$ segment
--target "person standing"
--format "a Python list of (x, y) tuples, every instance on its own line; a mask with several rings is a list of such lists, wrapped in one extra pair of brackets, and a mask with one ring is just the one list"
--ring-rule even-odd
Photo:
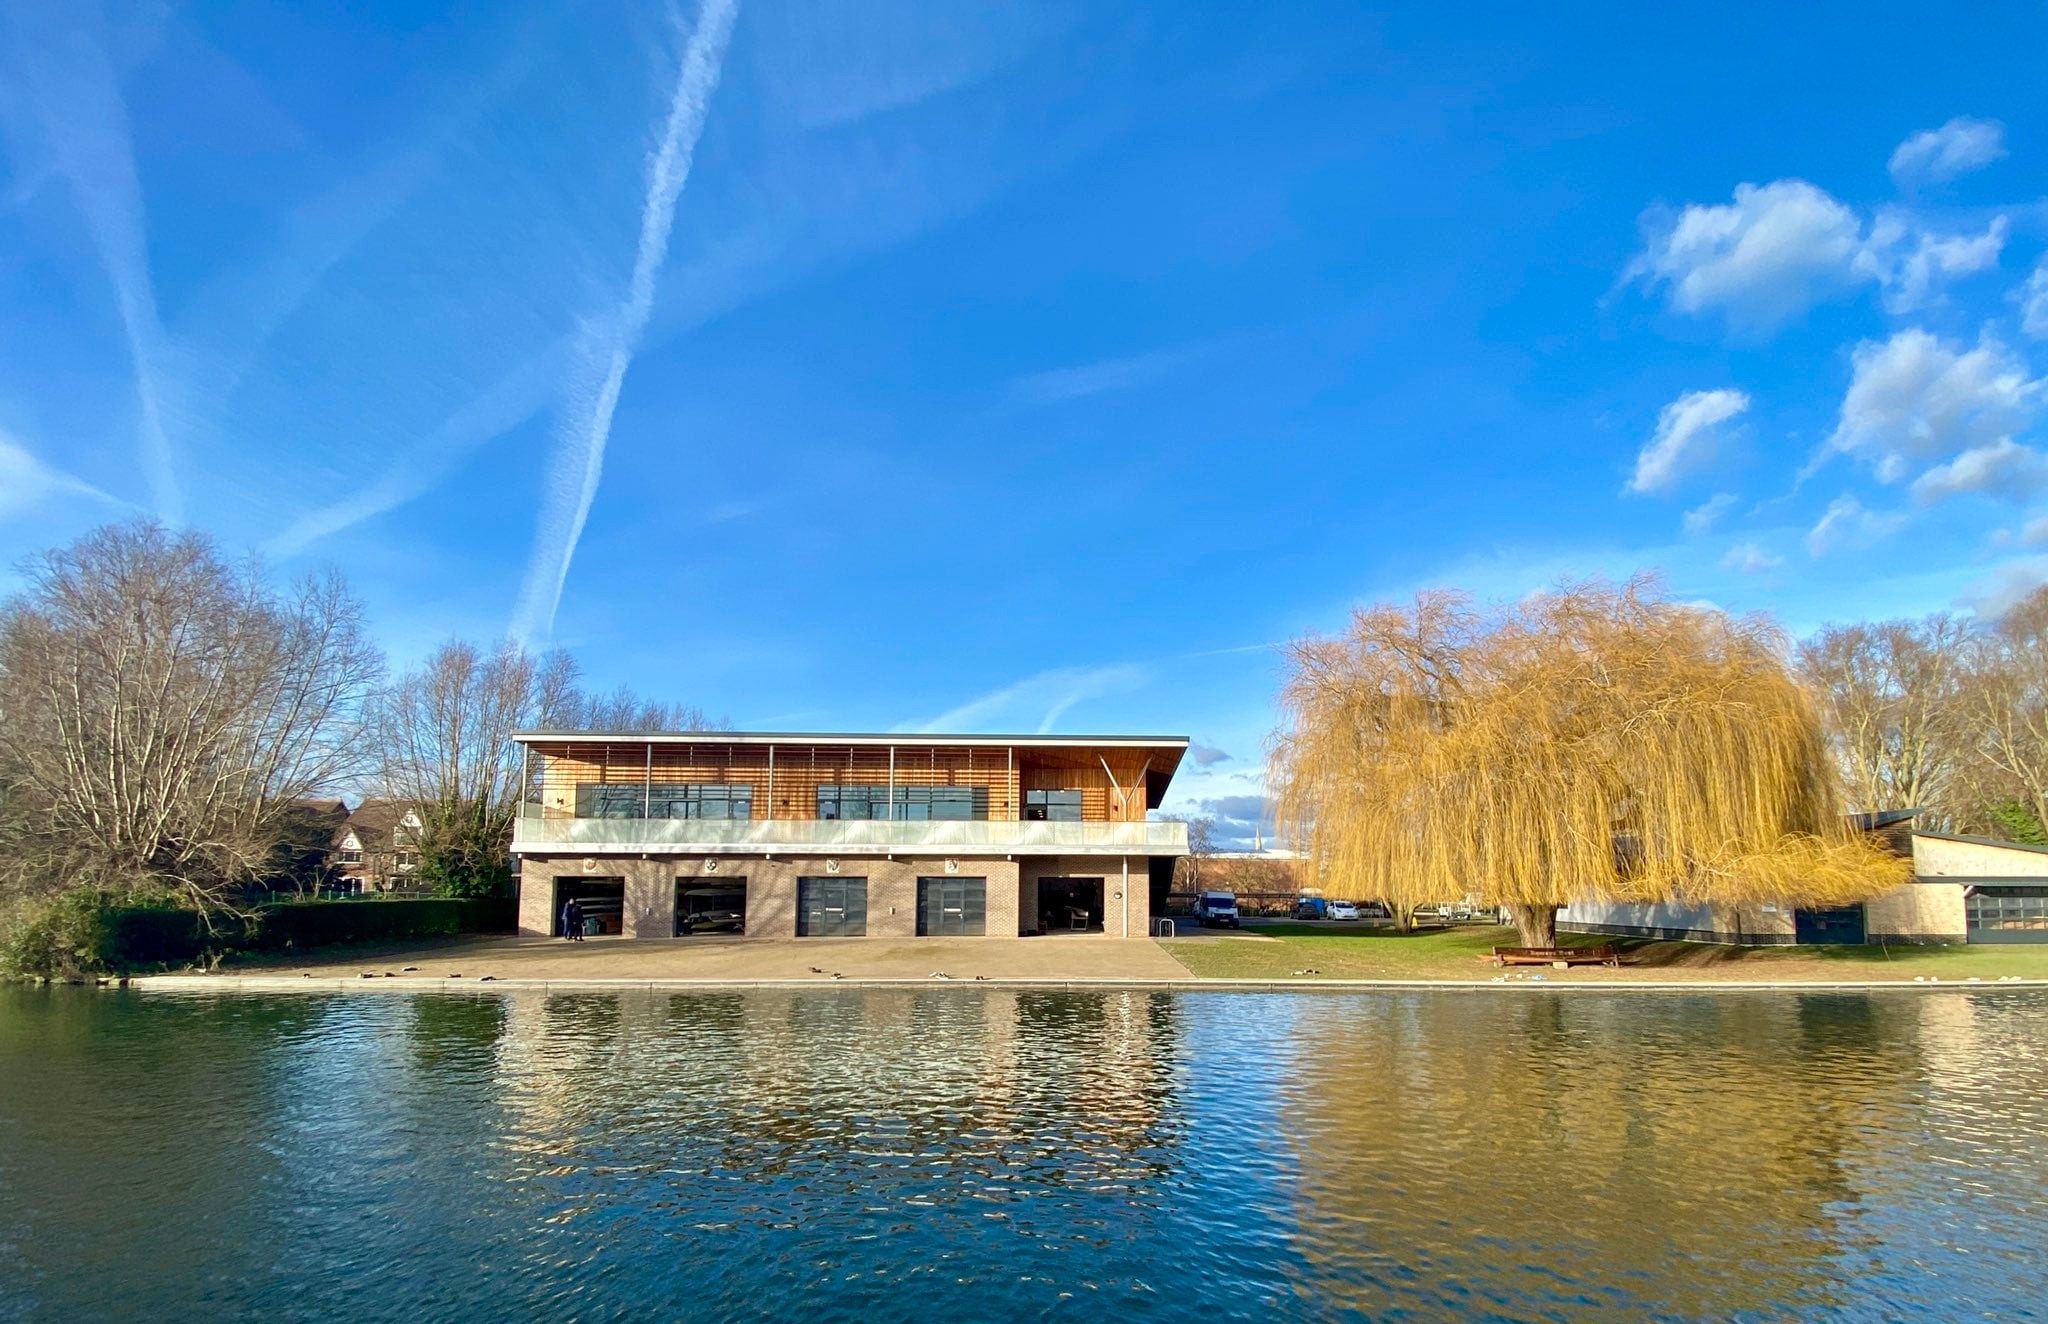
[(583, 941), (584, 919), (582, 909), (578, 900), (572, 897), (563, 907), (561, 916), (563, 936), (572, 941)]

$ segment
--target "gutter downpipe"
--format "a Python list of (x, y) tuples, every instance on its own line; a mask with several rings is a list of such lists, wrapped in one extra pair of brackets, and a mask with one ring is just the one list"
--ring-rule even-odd
[(1122, 872), (1122, 887), (1120, 895), (1122, 902), (1122, 937), (1129, 938), (1128, 914), (1129, 908), (1129, 856), (1121, 856)]

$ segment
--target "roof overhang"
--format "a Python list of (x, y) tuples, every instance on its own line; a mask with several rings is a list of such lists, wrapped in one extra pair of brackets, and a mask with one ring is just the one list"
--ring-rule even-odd
[(1064, 749), (1119, 748), (1185, 752), (1191, 739), (1177, 736), (1101, 735), (779, 732), (614, 732), (559, 729), (528, 729), (514, 732), (512, 738), (521, 743), (647, 743), (652, 744), (767, 745), (772, 744), (894, 747), (997, 747)]

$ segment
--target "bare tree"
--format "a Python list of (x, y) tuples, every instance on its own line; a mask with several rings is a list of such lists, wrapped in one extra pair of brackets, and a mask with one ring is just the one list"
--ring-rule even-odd
[(443, 645), (424, 665), (399, 677), (376, 705), (376, 742), (382, 754), (381, 779), (386, 795), (415, 805), (421, 818), (421, 874), (444, 892), (489, 893), (501, 887), (508, 874), (511, 827), (524, 794), (521, 748), (512, 737), (520, 729), (580, 729), (618, 731), (706, 729), (710, 724), (698, 708), (644, 701), (625, 688), (597, 697), (578, 688), (576, 663), (560, 650), (536, 656), (508, 644), (489, 654), (457, 639)]
[(1201, 890), (1204, 863), (1215, 854), (1215, 820), (1208, 816), (1160, 815), (1161, 821), (1178, 821), (1186, 825), (1190, 853), (1177, 866), (1176, 871), (1188, 890)]
[(1972, 641), (1968, 628), (1954, 617), (1939, 613), (1919, 621), (1897, 620), (1825, 627), (1797, 650), (1800, 670), (1817, 695), (1823, 719), (1846, 783), (1851, 807), (1867, 812), (1906, 808), (1924, 809), (1944, 820), (1955, 819), (1959, 764), (1967, 758), (1971, 741), (1962, 699), (1970, 672)]
[(505, 845), (522, 791), (519, 749), (512, 737), (521, 728), (555, 725), (577, 701), (573, 660), (559, 650), (537, 657), (509, 645), (489, 654), (463, 641), (445, 643), (424, 665), (399, 677), (375, 705), (375, 743), (382, 757), (381, 779), (386, 795), (414, 806), (421, 819), (422, 872), (446, 890), (492, 891), (508, 873)]
[(2048, 587), (2043, 587), (2010, 609), (1974, 650), (1962, 700), (1973, 751), (1981, 760), (1982, 768), (1966, 769), (1974, 796), (1988, 816), (1992, 805), (2014, 799), (2030, 811), (2036, 823), (2048, 825)]
[(13, 894), (32, 896), (85, 887), (121, 896), (170, 895), (202, 908), (223, 903), (229, 889), (270, 867), (294, 802), (344, 781), (360, 770), (362, 707), (381, 674), (381, 659), (366, 637), (360, 607), (336, 577), (305, 579), (283, 594), (269, 588), (258, 565), (230, 566), (204, 537), (140, 522), (103, 528), (27, 564), (27, 590), (0, 609), (0, 816), (9, 821), (0, 879)]
[(1556, 908), (1576, 899), (1829, 902), (1865, 898), (1907, 879), (1909, 867), (1848, 830), (1818, 713), (1784, 662), (1781, 640), (1768, 624), (1664, 600), (1654, 581), (1573, 584), (1488, 615), (1473, 611), (1458, 594), (1426, 593), (1409, 609), (1385, 605), (1358, 611), (1346, 636), (1297, 641), (1280, 701), (1289, 723), (1276, 738), (1272, 772), (1283, 832), (1307, 847), (1315, 875), (1328, 894), (1407, 905), (1469, 894), (1508, 910), (1529, 945), (1554, 943)]
[(549, 724), (571, 729), (620, 733), (648, 733), (720, 729), (725, 724), (711, 720), (703, 710), (692, 705), (646, 700), (623, 685), (605, 695), (573, 693), (561, 713)]

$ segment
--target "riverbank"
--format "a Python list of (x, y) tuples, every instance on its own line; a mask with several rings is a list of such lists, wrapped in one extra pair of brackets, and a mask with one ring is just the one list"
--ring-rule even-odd
[(1247, 927), (1242, 937), (1170, 939), (1161, 943), (1192, 974), (1207, 978), (1288, 979), (1304, 969), (1332, 979), (1470, 981), (1476, 972), (1525, 979), (1534, 974), (1575, 983), (1827, 984), (1981, 980), (2048, 979), (2048, 945), (1858, 946), (1797, 946), (1753, 947), (1571, 934), (1558, 935), (1566, 946), (1612, 944), (1623, 954), (1620, 968), (1580, 966), (1564, 972), (1541, 967), (1496, 972), (1485, 960), (1495, 945), (1516, 945), (1514, 930), (1480, 924), (1403, 934), (1351, 923), (1275, 923)]
[(1031, 987), (1139, 987), (1177, 989), (1365, 988), (1641, 988), (1645, 989), (2010, 987), (2048, 984), (2048, 949), (1964, 947), (1932, 949), (1742, 948), (1619, 940), (1626, 953), (1624, 966), (1496, 970), (1479, 958), (1512, 933), (1487, 926), (1403, 935), (1363, 927), (1275, 924), (1233, 933), (1208, 932), (1161, 941), (1091, 937), (761, 940), (718, 935), (674, 940), (487, 938), (384, 944), (295, 957), (243, 958), (211, 972), (136, 977), (135, 986), (159, 990), (349, 989), (411, 991), (475, 988), (698, 988), (934, 985), (947, 983)]

